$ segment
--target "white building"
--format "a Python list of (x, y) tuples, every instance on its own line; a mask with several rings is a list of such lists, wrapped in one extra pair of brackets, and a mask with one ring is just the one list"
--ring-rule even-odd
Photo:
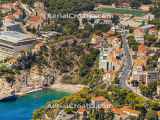
[(32, 36), (25, 34), (13, 31), (4, 31), (0, 32), (0, 58), (3, 59), (7, 57), (12, 56), (20, 52), (21, 51), (29, 48), (32, 47), (33, 44), (36, 43), (36, 39)]

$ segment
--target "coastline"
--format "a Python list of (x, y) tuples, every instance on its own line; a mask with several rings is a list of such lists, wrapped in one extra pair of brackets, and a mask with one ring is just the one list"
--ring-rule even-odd
[(15, 94), (20, 97), (23, 96), (27, 95), (27, 94), (39, 91), (43, 90), (45, 88), (35, 88), (37, 89), (33, 89), (29, 91), (23, 92), (19, 92)]
[[(77, 84), (73, 85), (75, 84), (67, 84), (61, 83), (57, 83), (55, 84), (54, 84), (48, 87), (41, 87), (25, 91), (17, 92), (13, 95), (17, 95), (15, 96), (20, 97), (27, 95), (27, 94), (39, 91), (46, 89), (48, 89), (60, 91), (68, 92), (73, 94), (78, 92), (87, 86), (83, 85)], [(12, 95), (10, 95), (8, 96), (6, 96), (0, 99), (4, 99), (10, 96)]]

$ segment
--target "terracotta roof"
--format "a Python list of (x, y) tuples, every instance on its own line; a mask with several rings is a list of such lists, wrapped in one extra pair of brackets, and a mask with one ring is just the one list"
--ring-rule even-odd
[(149, 32), (157, 32), (159, 31), (155, 28), (151, 28), (150, 27)]
[(0, 4), (0, 9), (8, 9), (13, 8), (17, 5), (14, 3), (3, 3), (5, 4)]
[(145, 66), (146, 62), (146, 61), (145, 57), (144, 59), (140, 58), (138, 58), (134, 60), (134, 65), (137, 66)]
[(105, 101), (106, 99), (106, 98), (102, 96), (99, 96), (95, 97), (91, 100), (98, 101)]
[(115, 51), (117, 54), (121, 53), (125, 50), (122, 48), (116, 48)]
[(86, 110), (86, 109), (82, 107), (83, 108), (79, 108), (78, 111), (79, 113), (83, 113), (88, 110)]
[(31, 16), (29, 20), (29, 21), (33, 22), (37, 22), (41, 20), (41, 17), (39, 16)]
[(138, 48), (138, 52), (141, 53), (146, 53), (146, 48), (144, 44), (140, 44)]
[(123, 112), (128, 114), (129, 113), (137, 115), (141, 114), (140, 113), (139, 111), (129, 108), (131, 107), (125, 106), (122, 108), (121, 109)]
[(140, 35), (144, 35), (144, 30), (140, 28), (138, 28), (134, 30), (134, 34)]
[(116, 107), (112, 108), (112, 112), (121, 116), (125, 115), (124, 114), (120, 108), (114, 108)]

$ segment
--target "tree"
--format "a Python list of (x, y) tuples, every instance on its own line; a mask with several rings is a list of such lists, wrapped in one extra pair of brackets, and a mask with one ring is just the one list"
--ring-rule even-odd
[(3, 16), (0, 10), (0, 28), (3, 24), (2, 20), (4, 20), (2, 18)]
[(139, 8), (141, 5), (140, 1), (138, 0), (133, 0), (131, 3), (131, 7), (135, 9)]
[(146, 115), (147, 120), (158, 120), (158, 118), (156, 113), (157, 112), (153, 110), (149, 110)]
[(106, 114), (106, 116), (107, 120), (113, 120), (115, 115), (111, 110), (112, 109), (109, 109)]
[(95, 0), (96, 3), (109, 4), (110, 5), (118, 0)]
[(152, 11), (152, 12), (155, 16), (156, 18), (160, 18), (160, 8), (154, 8)]
[(145, 4), (151, 4), (152, 2), (152, 0), (142, 0), (142, 3)]
[(49, 12), (57, 14), (73, 13), (78, 13), (82, 11), (88, 11), (93, 10), (95, 6), (93, 1), (89, 0), (75, 0), (77, 1), (73, 0), (48, 0), (48, 4), (47, 9), (48, 7)]
[(116, 26), (120, 21), (120, 17), (116, 15), (113, 15), (112, 20), (112, 24), (113, 22)]

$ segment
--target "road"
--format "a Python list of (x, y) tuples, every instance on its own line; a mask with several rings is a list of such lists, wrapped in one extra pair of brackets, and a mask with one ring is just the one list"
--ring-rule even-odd
[(129, 47), (127, 42), (127, 38), (125, 37), (127, 37), (127, 33), (123, 32), (124, 33), (121, 33), (122, 38), (123, 46), (125, 52), (126, 58), (124, 61), (124, 63), (125, 63), (121, 73), (123, 73), (119, 76), (120, 86), (120, 87), (124, 88), (128, 88), (127, 81), (129, 77), (132, 70), (132, 59), (129, 51)]
[(123, 46), (125, 52), (126, 58), (124, 61), (124, 67), (123, 67), (120, 75), (119, 78), (120, 83), (119, 84), (121, 88), (125, 88), (130, 90), (134, 93), (146, 99), (150, 99), (146, 97), (141, 94), (140, 90), (135, 87), (130, 86), (127, 81), (128, 81), (129, 77), (131, 73), (133, 64), (132, 57), (130, 54), (129, 47), (127, 40), (127, 33), (123, 32), (124, 33), (121, 33), (122, 38)]

